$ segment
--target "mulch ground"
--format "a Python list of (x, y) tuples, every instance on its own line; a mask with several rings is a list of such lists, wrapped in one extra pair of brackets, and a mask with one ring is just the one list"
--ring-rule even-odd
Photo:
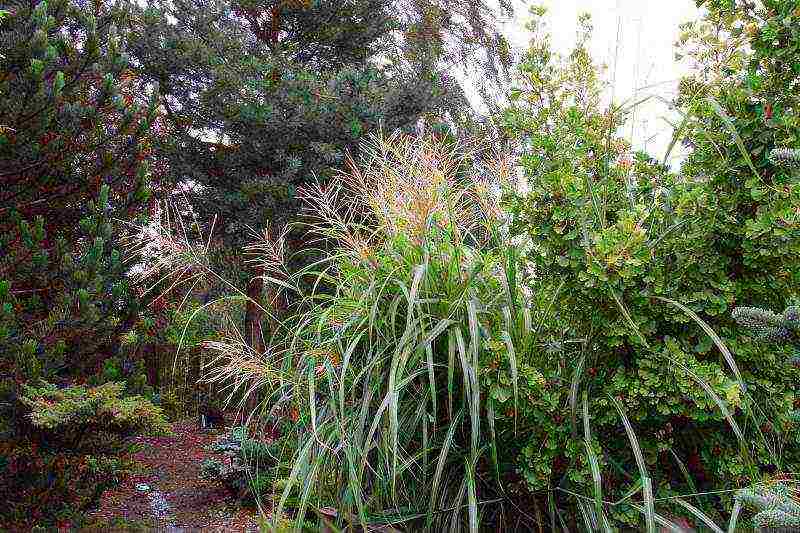
[[(200, 430), (196, 421), (174, 423), (173, 427), (174, 435), (169, 437), (137, 437), (134, 441), (136, 448), (133, 458), (137, 465), (136, 471), (116, 487), (104, 493), (97, 510), (90, 514), (91, 530), (107, 531), (156, 530), (167, 531), (259, 531), (256, 509), (244, 509), (236, 503), (227, 489), (217, 482), (202, 479), (199, 475), (201, 463), (208, 458), (222, 459), (221, 455), (210, 452), (206, 449), (223, 431)], [(154, 490), (160, 492), (169, 506), (164, 514), (154, 511), (150, 497)], [(137, 489), (137, 484), (146, 484), (150, 489), (144, 492)]]

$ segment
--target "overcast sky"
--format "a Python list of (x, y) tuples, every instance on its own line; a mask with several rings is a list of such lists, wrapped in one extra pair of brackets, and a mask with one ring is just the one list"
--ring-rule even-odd
[[(527, 4), (545, 5), (548, 9), (547, 18), (553, 44), (560, 53), (568, 53), (575, 42), (578, 15), (587, 12), (591, 14), (594, 26), (592, 51), (596, 61), (607, 64), (609, 77), (615, 78), (614, 99), (619, 102), (631, 97), (657, 94), (669, 98), (674, 94), (677, 81), (685, 71), (685, 66), (675, 62), (673, 45), (677, 38), (679, 24), (697, 18), (699, 14), (693, 0), (541, 0)], [(644, 148), (661, 159), (669, 142), (672, 128), (660, 117), (670, 116), (665, 105), (654, 102), (638, 108), (634, 125), (627, 125), (626, 138), (632, 133), (636, 147)], [(530, 37), (523, 27), (528, 18), (527, 9), (520, 0), (517, 18), (504, 24), (507, 34), (517, 46), (524, 47)]]

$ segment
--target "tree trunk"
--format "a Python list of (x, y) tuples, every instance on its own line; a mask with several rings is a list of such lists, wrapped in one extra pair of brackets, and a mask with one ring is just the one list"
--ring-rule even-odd
[[(247, 289), (248, 300), (246, 306), (244, 330), (245, 334), (245, 341), (250, 349), (255, 353), (260, 355), (264, 353), (265, 349), (263, 338), (262, 322), (263, 322), (262, 298), (264, 285), (260, 270), (258, 268), (250, 282)], [(245, 422), (250, 415), (255, 411), (258, 405), (258, 391), (252, 391), (246, 399), (241, 416), (242, 422)]]
[(263, 314), (262, 307), (263, 282), (260, 271), (257, 271), (254, 276), (248, 284), (247, 293), (248, 299), (246, 307), (244, 331), (245, 331), (245, 340), (248, 346), (254, 351), (259, 354), (264, 352), (262, 324)]
[[(261, 276), (265, 274), (259, 266), (250, 281), (247, 290), (248, 301), (246, 306), (244, 330), (245, 334), (245, 340), (249, 348), (258, 354), (263, 354), (265, 350), (263, 328), (264, 282)], [(279, 41), (280, 19), (280, 8), (276, 6), (271, 9), (270, 29), (268, 36), (274, 51)], [(259, 403), (258, 391), (253, 391), (246, 399), (241, 413), (243, 421), (256, 410)], [(281, 77), (277, 67), (272, 71), (272, 79), (276, 84)]]

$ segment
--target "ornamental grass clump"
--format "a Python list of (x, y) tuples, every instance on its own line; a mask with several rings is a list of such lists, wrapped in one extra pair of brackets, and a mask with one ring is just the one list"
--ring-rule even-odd
[[(289, 438), (297, 439), (297, 452), (278, 499), (278, 517), (292, 494), (300, 518), (308, 508), (334, 507), (342, 524), (409, 523), (416, 529), (441, 530), (460, 525), (476, 531), (480, 518), (491, 506), (478, 506), (498, 492), (500, 467), (493, 412), (480, 383), (491, 330), (504, 330), (506, 357), (493, 362), (493, 371), (509, 375), (510, 404), (517, 404), (517, 366), (514, 344), (525, 341), (524, 326), (532, 327), (533, 319), (522, 307), (527, 298), (516, 270), (516, 244), (506, 238), (492, 195), (493, 183), (473, 176), (468, 154), (447, 141), (397, 135), (373, 140), (362, 147), (361, 164), (332, 181), (302, 190), (309, 230), (316, 238), (322, 259), (293, 277), (288, 284), (311, 283), (315, 290), (301, 296), (300, 313), (284, 325), (292, 333), (282, 348), (284, 380), (269, 405), (272, 413), (288, 413), (296, 422)], [(507, 175), (494, 175), (491, 180), (507, 180)]]

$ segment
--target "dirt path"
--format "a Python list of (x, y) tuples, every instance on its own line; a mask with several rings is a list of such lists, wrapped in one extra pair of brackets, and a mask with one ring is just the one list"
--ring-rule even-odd
[(173, 425), (174, 436), (155, 438), (138, 436), (135, 440), (138, 450), (133, 457), (140, 467), (137, 473), (127, 478), (118, 486), (103, 494), (98, 509), (90, 514), (90, 522), (97, 525), (91, 528), (106, 531), (152, 530), (178, 532), (205, 531), (259, 531), (255, 510), (242, 509), (234, 503), (227, 490), (217, 482), (204, 480), (199, 477), (201, 463), (208, 458), (221, 457), (205, 449), (221, 432), (201, 431), (195, 422), (180, 422)]

